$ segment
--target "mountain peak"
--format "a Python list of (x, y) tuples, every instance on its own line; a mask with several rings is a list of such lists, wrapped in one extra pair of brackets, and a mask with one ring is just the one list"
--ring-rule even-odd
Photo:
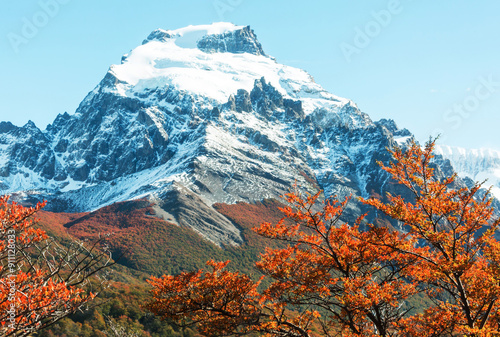
[(174, 30), (170, 30), (156, 29), (143, 41), (143, 45), (152, 41), (165, 42), (173, 41), (177, 46), (184, 48), (197, 48), (208, 53), (222, 53), (227, 52), (236, 54), (243, 53), (247, 53), (266, 56), (253, 30), (248, 26), (239, 26), (226, 22), (219, 22), (208, 25), (192, 25), (182, 28)]
[[(222, 22), (209, 25), (191, 26), (173, 30), (158, 29), (152, 32), (144, 42), (122, 58), (121, 64), (111, 66), (108, 73), (101, 83), (100, 88), (91, 94), (97, 94), (100, 90), (135, 99), (148, 96), (156, 102), (164, 100), (167, 91), (176, 91), (199, 98), (207, 103), (211, 110), (215, 105), (226, 103), (231, 94), (236, 94), (240, 88), (249, 92), (253, 89), (255, 81), (263, 77), (285, 98), (292, 99), (307, 98), (303, 113), (308, 114), (318, 107), (313, 100), (328, 101), (329, 106), (336, 110), (350, 101), (328, 93), (305, 71), (278, 63), (275, 59), (265, 54), (253, 31), (249, 26), (237, 26), (231, 23)], [(156, 92), (156, 96), (151, 96), (151, 92)]]

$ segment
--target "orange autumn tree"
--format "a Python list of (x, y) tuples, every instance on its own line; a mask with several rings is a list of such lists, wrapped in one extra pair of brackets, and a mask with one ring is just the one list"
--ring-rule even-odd
[(424, 149), (413, 142), (406, 151), (399, 149), (391, 152), (395, 162), (383, 167), (396, 181), (405, 186), (412, 193), (414, 200), (408, 201), (399, 196), (388, 195), (388, 203), (373, 198), (364, 201), (387, 215), (401, 222), (408, 232), (407, 237), (420, 243), (424, 249), (419, 251), (398, 247), (380, 237), (379, 242), (388, 247), (392, 247), (402, 254), (414, 256), (418, 262), (402, 272), (411, 280), (418, 282), (435, 304), (423, 312), (400, 322), (409, 336), (455, 336), (459, 334), (469, 336), (500, 336), (500, 243), (494, 238), (494, 234), (500, 223), (500, 219), (494, 219), (494, 210), (491, 206), (492, 201), (487, 193), (481, 196), (478, 192), (482, 184), (477, 184), (471, 188), (453, 188), (456, 176), (438, 179), (431, 164), (434, 141), (429, 141)]
[[(33, 217), (45, 204), (39, 204), (33, 208), (27, 208), (15, 203), (9, 203), (9, 197), (4, 196), (0, 198), (0, 336), (27, 336), (54, 323), (77, 310), (82, 309), (100, 292), (107, 283), (105, 269), (112, 264), (109, 251), (96, 248), (102, 243), (104, 238), (96, 241), (91, 247), (76, 241), (69, 242), (63, 247), (47, 236), (43, 230), (34, 227), (37, 221)], [(92, 283), (91, 277), (96, 278)]]
[[(208, 261), (209, 270), (151, 279), (153, 300), (147, 306), (149, 310), (163, 318), (172, 319), (181, 325), (197, 325), (202, 334), (211, 336), (240, 335), (256, 332), (276, 336), (303, 336), (344, 334), (350, 336), (391, 336), (396, 334), (395, 323), (401, 320), (404, 314), (403, 301), (417, 291), (416, 285), (402, 278), (402, 271), (414, 263), (414, 256), (402, 256), (398, 251), (409, 249), (408, 242), (402, 240), (400, 234), (383, 228), (373, 228), (365, 232), (359, 230), (359, 222), (350, 226), (339, 221), (347, 201), (340, 202), (333, 200), (324, 203), (322, 210), (314, 211), (320, 194), (303, 198), (295, 192), (285, 195), (290, 206), (281, 208), (286, 217), (276, 224), (264, 223), (254, 230), (260, 235), (286, 243), (288, 247), (281, 249), (267, 249), (256, 266), (271, 282), (263, 291), (260, 286), (262, 279), (256, 282), (246, 275), (226, 270), (227, 262)], [(378, 245), (369, 243), (380, 237), (393, 245)]]
[[(313, 211), (319, 195), (303, 197), (294, 192), (285, 196), (290, 205), (282, 209), (286, 217), (277, 224), (264, 223), (254, 230), (265, 237), (286, 242), (288, 246), (282, 249), (267, 249), (256, 266), (270, 281), (270, 285), (264, 288), (247, 276), (225, 270), (227, 263), (209, 262), (210, 270), (151, 279), (153, 300), (147, 306), (154, 314), (171, 319), (181, 325), (197, 324), (202, 335), (241, 335), (258, 332), (271, 336), (458, 336), (498, 336), (500, 317), (500, 245), (493, 235), (499, 224), (493, 217), (493, 210), (488, 194), (479, 197), (479, 184), (471, 188), (454, 188), (455, 176), (439, 179), (430, 165), (434, 141), (422, 148), (413, 142), (406, 150), (398, 149), (391, 151), (395, 162), (383, 167), (394, 179), (412, 192), (414, 200), (408, 201), (399, 196), (388, 195), (388, 203), (374, 198), (363, 201), (402, 223), (405, 233), (368, 225), (366, 231), (359, 231), (360, 218), (352, 227), (339, 221), (346, 202), (325, 202), (321, 211)], [(411, 317), (402, 304), (417, 292), (424, 292), (435, 304)]]

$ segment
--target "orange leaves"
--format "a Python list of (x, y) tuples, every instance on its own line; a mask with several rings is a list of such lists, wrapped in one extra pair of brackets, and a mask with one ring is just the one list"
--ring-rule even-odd
[[(151, 279), (153, 300), (148, 306), (154, 313), (184, 324), (200, 324), (202, 333), (210, 335), (246, 334), (252, 332), (264, 333), (270, 336), (312, 336), (315, 329), (328, 337), (338, 331), (344, 336), (489, 336), (500, 335), (500, 245), (493, 235), (500, 222), (492, 218), (491, 200), (477, 197), (478, 187), (454, 189), (455, 177), (442, 177), (431, 166), (433, 141), (422, 148), (414, 143), (406, 150), (397, 149), (392, 152), (394, 162), (383, 168), (414, 194), (410, 201), (398, 196), (387, 195), (387, 203), (375, 198), (362, 201), (403, 224), (406, 234), (364, 223), (361, 216), (353, 226), (339, 220), (348, 200), (319, 202), (319, 194), (302, 196), (296, 192), (284, 195), (290, 206), (282, 208), (285, 217), (274, 224), (267, 222), (253, 229), (259, 235), (286, 243), (286, 248), (266, 249), (256, 266), (268, 279), (268, 287), (259, 292), (257, 284), (245, 276), (225, 270), (227, 263), (208, 262), (212, 270)], [(419, 292), (424, 292), (436, 304), (411, 317), (403, 309), (404, 302)]]
[[(471, 188), (453, 189), (455, 177), (438, 177), (430, 166), (434, 142), (429, 141), (423, 149), (414, 143), (405, 151), (398, 149), (392, 152), (395, 162), (383, 168), (392, 175), (393, 179), (407, 187), (414, 195), (414, 202), (406, 202), (400, 197), (388, 196), (388, 204), (376, 199), (363, 200), (365, 203), (373, 206), (387, 215), (404, 223), (414, 243), (420, 242), (422, 248), (413, 247), (397, 248), (401, 253), (416, 258), (415, 264), (404, 275), (420, 284), (435, 301), (436, 305), (430, 308), (424, 313), (400, 322), (399, 326), (405, 325), (411, 335), (420, 336), (456, 334), (460, 333), (469, 336), (485, 336), (499, 328), (500, 321), (492, 315), (499, 310), (500, 288), (500, 271), (498, 267), (500, 252), (500, 247), (493, 234), (499, 224), (499, 219), (493, 220), (493, 209), (487, 195), (478, 197), (479, 183)], [(442, 296), (436, 297), (436, 292)]]
[(39, 203), (35, 208), (27, 208), (15, 203), (8, 204), (9, 197), (0, 197), (0, 262), (2, 266), (0, 270), (0, 335), (5, 336), (25, 336), (42, 328), (77, 310), (82, 308), (85, 303), (93, 299), (96, 295), (87, 293), (82, 287), (89, 284), (88, 277), (96, 272), (96, 268), (104, 268), (99, 259), (110, 257), (106, 254), (94, 252), (94, 248), (88, 249), (81, 243), (72, 244), (73, 249), (66, 250), (51, 240), (43, 230), (33, 227), (37, 221), (33, 217), (46, 203)]
[(42, 318), (54, 316), (59, 308), (61, 303), (82, 301), (85, 296), (82, 289), (67, 286), (64, 282), (55, 282), (54, 280), (46, 278), (46, 273), (39, 270), (32, 273), (19, 272), (15, 277), (8, 277), (0, 280), (0, 311), (4, 312), (13, 307), (16, 314), (15, 330), (26, 331), (34, 330), (42, 324)]
[(206, 334), (225, 334), (235, 330), (245, 331), (251, 328), (258, 317), (258, 310), (261, 297), (256, 290), (260, 282), (253, 282), (248, 276), (230, 272), (224, 269), (228, 262), (218, 262), (210, 261), (206, 264), (213, 269), (207, 272), (199, 271), (195, 273), (183, 273), (177, 276), (164, 276), (160, 278), (152, 278), (148, 281), (153, 287), (152, 294), (154, 300), (147, 305), (148, 309), (161, 317), (200, 322), (200, 331)]
[(47, 239), (46, 233), (39, 229), (35, 229), (31, 226), (37, 221), (31, 217), (38, 211), (45, 206), (46, 202), (38, 203), (36, 207), (27, 208), (15, 203), (8, 204), (9, 196), (0, 196), (0, 236), (4, 237), (9, 234), (18, 233), (19, 237), (18, 238), (21, 244), (28, 246), (34, 243)]
[(270, 223), (262, 223), (258, 229), (253, 228), (255, 232), (265, 237), (276, 239), (280, 239), (282, 240), (299, 235), (300, 224), (296, 224), (295, 226), (288, 226), (284, 224), (284, 219), (283, 219), (274, 225)]
[(271, 281), (267, 288), (257, 293), (257, 285), (245, 276), (225, 270), (226, 263), (207, 262), (213, 269), (209, 272), (183, 273), (176, 276), (165, 276), (161, 279), (151, 278), (153, 301), (147, 306), (152, 312), (165, 318), (171, 318), (182, 324), (198, 324), (202, 332), (209, 335), (239, 334), (254, 331), (262, 332), (274, 336), (310, 336), (312, 325), (327, 331), (333, 329), (349, 330), (351, 335), (387, 335), (394, 322), (400, 318), (400, 308), (403, 300), (415, 293), (414, 283), (405, 283), (399, 276), (410, 263), (403, 258), (399, 259), (397, 250), (381, 244), (402, 241), (402, 237), (385, 229), (373, 228), (367, 232), (360, 232), (358, 225), (350, 226), (339, 221), (348, 199), (343, 201), (329, 200), (322, 205), (318, 202), (319, 194), (302, 198), (299, 194), (290, 193), (285, 196), (290, 205), (281, 209), (286, 216), (275, 224), (263, 223), (253, 230), (262, 236), (287, 243), (288, 247), (277, 249), (267, 248), (255, 266)]

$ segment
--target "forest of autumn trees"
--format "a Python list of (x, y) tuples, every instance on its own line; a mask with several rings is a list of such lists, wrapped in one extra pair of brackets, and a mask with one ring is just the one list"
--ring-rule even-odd
[(0, 336), (30, 336), (34, 332), (45, 328), (80, 309), (86, 309), (107, 283), (107, 268), (113, 264), (110, 254), (102, 244), (104, 237), (90, 245), (77, 241), (68, 242), (63, 246), (47, 236), (46, 232), (34, 226), (37, 222), (33, 215), (45, 205), (39, 204), (33, 208), (27, 208), (15, 203), (9, 203), (9, 196), (0, 197)]
[[(382, 168), (410, 192), (411, 198), (389, 195), (385, 198), (360, 199), (366, 204), (398, 222), (402, 230), (372, 225), (362, 216), (350, 225), (339, 220), (350, 198), (341, 201), (331, 198), (320, 204), (320, 194), (303, 196), (295, 191), (284, 196), (289, 206), (281, 208), (284, 218), (276, 223), (263, 223), (254, 229), (260, 236), (282, 243), (266, 249), (256, 264), (261, 279), (226, 269), (228, 262), (208, 261), (206, 270), (150, 278), (152, 299), (145, 307), (155, 314), (183, 326), (195, 326), (201, 334), (211, 336), (242, 335), (298, 336), (500, 336), (500, 245), (494, 235), (500, 222), (495, 216), (488, 194), (481, 193), (479, 183), (471, 188), (456, 188), (455, 177), (442, 177), (436, 173), (431, 164), (434, 142), (429, 141), (424, 148), (414, 143), (407, 148), (392, 150), (393, 162)], [(0, 197), (0, 336), (28, 336), (51, 325), (79, 309), (85, 309), (106, 284), (106, 270), (112, 262), (109, 253), (99, 240), (91, 245), (71, 240), (62, 246), (35, 227), (34, 214), (44, 206), (26, 208)], [(416, 298), (429, 304), (424, 307), (411, 307)]]
[[(354, 224), (341, 223), (340, 218), (347, 201), (328, 200), (317, 210), (319, 194), (303, 196), (297, 193), (289, 193), (285, 197), (290, 206), (282, 208), (285, 217), (276, 224), (264, 223), (254, 229), (259, 235), (285, 243), (282, 249), (267, 249), (255, 267), (264, 275), (258, 280), (226, 269), (227, 262), (207, 261), (208, 270), (150, 279), (153, 290), (148, 309), (160, 317), (173, 320), (182, 326), (195, 325), (202, 334), (212, 336), (259, 334), (280, 336), (500, 336), (500, 243), (493, 237), (500, 221), (495, 219), (488, 194), (481, 196), (479, 183), (471, 188), (453, 188), (456, 176), (439, 179), (431, 165), (434, 142), (430, 140), (424, 148), (414, 143), (405, 150), (399, 149), (392, 151), (393, 163), (382, 168), (411, 192), (411, 200), (387, 194), (386, 202), (375, 197), (361, 201), (401, 223), (403, 232), (367, 224), (361, 216)], [(408, 304), (417, 295), (433, 303), (422, 310), (413, 310)]]

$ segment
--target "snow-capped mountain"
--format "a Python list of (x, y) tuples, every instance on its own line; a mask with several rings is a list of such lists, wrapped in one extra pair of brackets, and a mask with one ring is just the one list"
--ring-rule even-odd
[[(242, 240), (239, 229), (211, 206), (215, 203), (231, 203), (280, 197), (295, 183), (308, 191), (324, 190), (325, 195), (354, 196), (384, 195), (386, 191), (397, 188), (388, 183), (388, 176), (375, 162), (388, 160), (387, 147), (402, 144), (413, 136), (407, 129), (399, 130), (392, 120), (373, 121), (351, 101), (327, 92), (305, 71), (278, 63), (272, 56), (267, 56), (251, 28), (227, 23), (217, 23), (212, 25), (192, 26), (176, 30), (154, 30), (142, 44), (123, 57), (121, 64), (112, 66), (99, 84), (83, 100), (74, 114), (61, 114), (43, 132), (30, 122), (20, 128), (4, 121), (0, 125), (0, 193), (10, 193), (23, 201), (49, 199), (48, 209), (59, 211), (89, 211), (124, 200), (147, 198), (156, 204), (157, 215), (192, 228), (214, 243), (238, 245)], [(361, 205), (352, 201), (346, 214), (359, 214)]]
[(441, 145), (436, 147), (436, 154), (441, 154), (444, 158), (449, 159), (453, 167), (459, 176), (463, 177), (467, 177), (475, 181), (482, 182), (486, 180), (484, 187), (489, 188), (491, 187), (491, 192), (494, 197), (500, 200), (500, 152), (489, 149), (468, 149), (457, 147), (445, 146)]

